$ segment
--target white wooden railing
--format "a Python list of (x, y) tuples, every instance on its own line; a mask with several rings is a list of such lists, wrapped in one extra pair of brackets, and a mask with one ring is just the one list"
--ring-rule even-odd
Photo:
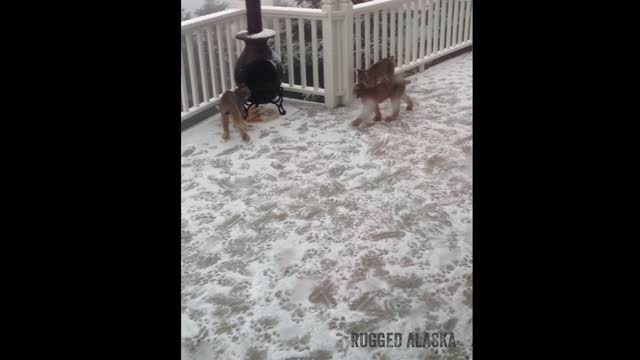
[[(287, 7), (262, 6), (263, 26), (276, 30), (276, 35), (272, 45), (276, 56), (283, 65), (285, 74), (283, 89), (291, 91), (319, 95), (325, 95), (324, 89), (320, 83), (320, 62), (321, 58), (318, 53), (324, 30), (321, 25), (326, 16), (322, 10)], [(306, 28), (308, 23), (310, 29), (311, 53), (307, 54)], [(312, 75), (307, 80), (307, 57), (309, 56), (312, 64)], [(318, 33), (319, 26), (323, 30), (319, 38)], [(293, 33), (293, 28), (297, 28), (297, 37)], [(296, 78), (296, 69), (299, 74)]]
[[(277, 36), (270, 41), (276, 57), (282, 62), (284, 71), (283, 88), (287, 91), (323, 96), (325, 105), (331, 108), (352, 101), (352, 88), (354, 81), (354, 68), (366, 68), (389, 55), (396, 57), (396, 74), (418, 67), (421, 71), (425, 64), (449, 53), (472, 44), (473, 26), (472, 0), (378, 0), (356, 5), (349, 0), (323, 0), (322, 9), (262, 6), (263, 27), (275, 29)], [(223, 92), (235, 88), (234, 65), (244, 47), (244, 42), (235, 39), (236, 33), (247, 28), (245, 9), (231, 9), (182, 22), (181, 83), (182, 120), (216, 104)]]

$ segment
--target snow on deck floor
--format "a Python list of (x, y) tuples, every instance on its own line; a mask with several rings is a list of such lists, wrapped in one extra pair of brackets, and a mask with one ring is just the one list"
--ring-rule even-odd
[[(365, 129), (355, 129), (349, 124), (361, 111), (358, 103), (328, 111), (322, 105), (285, 102), (288, 114), (271, 122), (254, 125), (247, 131), (253, 140), (245, 145), (232, 127), (230, 140), (223, 141), (219, 115), (182, 133), (182, 359), (281, 359), (290, 358), (321, 359), (437, 359), (471, 358), (472, 298), (471, 181), (472, 117), (472, 52), (468, 52), (409, 77), (408, 93), (415, 102), (414, 112), (406, 112), (403, 104), (399, 122), (379, 123)], [(402, 332), (403, 348), (351, 348), (351, 332)], [(456, 348), (405, 348), (409, 332), (447, 331), (455, 334)], [(389, 105), (382, 107), (383, 117), (389, 113)]]

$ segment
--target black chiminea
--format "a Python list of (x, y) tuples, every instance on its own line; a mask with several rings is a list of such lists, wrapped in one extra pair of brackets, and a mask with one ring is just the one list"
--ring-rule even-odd
[(240, 87), (245, 85), (249, 88), (251, 95), (245, 102), (246, 111), (253, 106), (270, 103), (276, 104), (281, 115), (287, 114), (283, 107), (282, 70), (281, 64), (274, 58), (271, 50), (267, 44), (268, 40), (276, 35), (276, 31), (269, 29), (263, 29), (262, 25), (260, 0), (245, 0), (248, 29), (237, 33), (236, 38), (244, 41), (246, 45), (237, 62), (234, 75), (236, 84)]

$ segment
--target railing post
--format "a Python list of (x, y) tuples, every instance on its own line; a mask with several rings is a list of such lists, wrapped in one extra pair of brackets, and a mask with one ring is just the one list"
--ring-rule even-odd
[(345, 92), (341, 104), (346, 105), (351, 103), (353, 99), (352, 89), (354, 82), (354, 47), (353, 24), (353, 5), (352, 0), (338, 0), (344, 17), (343, 20), (344, 27), (343, 40), (343, 47), (341, 53), (343, 72), (341, 77), (344, 91)]
[(336, 94), (337, 84), (337, 74), (335, 66), (340, 51), (335, 51), (334, 46), (334, 33), (333, 29), (334, 17), (333, 13), (336, 8), (336, 0), (322, 0), (322, 9), (326, 17), (322, 20), (323, 54), (324, 91), (325, 105), (329, 108), (335, 108), (337, 105), (337, 98)]

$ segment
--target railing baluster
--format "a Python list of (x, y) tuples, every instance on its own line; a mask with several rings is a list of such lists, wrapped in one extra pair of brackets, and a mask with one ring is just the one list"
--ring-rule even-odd
[(210, 99), (209, 94), (207, 82), (206, 78), (207, 74), (206, 64), (204, 56), (203, 44), (202, 33), (201, 29), (197, 29), (196, 32), (197, 47), (199, 63), (200, 68), (201, 82), (203, 97), (203, 102), (209, 102)]
[(464, 0), (457, 0), (454, 9), (454, 25), (453, 36), (454, 40), (452, 40), (454, 45), (455, 46), (459, 45), (462, 41), (461, 32), (462, 34), (463, 16), (463, 12)]
[(460, 10), (459, 29), (458, 42), (460, 43), (464, 43), (465, 39), (465, 35), (464, 31), (466, 19), (466, 0), (461, 0)]
[(470, 13), (471, 4), (471, 0), (466, 0), (465, 21), (464, 26), (463, 37), (464, 41), (468, 41), (469, 39), (469, 30), (470, 26), (469, 25), (471, 11)]
[(405, 38), (405, 63), (407, 64), (411, 63), (412, 59), (412, 45), (414, 37), (413, 30), (413, 19), (411, 9), (411, 3), (408, 2), (404, 4), (405, 14), (405, 29), (406, 27), (405, 33), (406, 37)]
[(419, 0), (418, 4), (418, 8), (420, 11), (420, 26), (419, 49), (419, 59), (422, 60), (425, 55), (425, 34), (427, 26), (426, 22), (426, 18), (427, 6), (428, 0)]
[(229, 66), (229, 75), (231, 86), (232, 91), (236, 86), (234, 74), (234, 64), (232, 43), (231, 30), (230, 22), (227, 22), (226, 25), (227, 47), (227, 51)]
[(398, 64), (397, 62), (396, 49), (396, 15), (397, 11), (395, 8), (391, 8), (390, 11), (390, 55), (396, 57), (396, 64)]
[(389, 9), (386, 8), (382, 9), (382, 58), (386, 58), (387, 57), (388, 49), (388, 10)]
[(466, 0), (460, 0), (459, 18), (458, 39), (458, 43), (462, 44), (465, 41), (464, 36), (465, 10), (466, 10)]
[(353, 9), (352, 5), (346, 5), (345, 10), (346, 16), (343, 21), (344, 26), (343, 43), (342, 51), (346, 56), (342, 56), (344, 63), (342, 67), (344, 76), (343, 81), (339, 81), (343, 84), (344, 91), (343, 100), (343, 104), (350, 104), (353, 100), (353, 95), (352, 90), (354, 82), (354, 67), (353, 58), (351, 54), (353, 51)]
[(378, 12), (377, 10), (373, 12), (374, 20), (373, 41), (373, 46), (374, 58), (373, 60), (376, 64), (379, 60), (379, 44), (378, 46), (379, 40), (379, 10)]
[(416, 39), (416, 36), (414, 32), (414, 25), (415, 19), (414, 15), (412, 11), (412, 2), (405, 3), (406, 19), (405, 17), (406, 25), (406, 34), (408, 35), (405, 41), (405, 61), (407, 65), (413, 61), (412, 56), (413, 47), (413, 43)]
[(464, 41), (464, 37), (462, 31), (464, 28), (464, 6), (466, 5), (465, 0), (459, 0), (460, 4), (458, 10), (458, 44), (462, 44)]
[[(469, 40), (472, 41), (473, 25), (473, 13), (471, 9), (470, 16), (470, 23), (469, 36)], [(472, 0), (470, 0), (470, 5), (472, 4)]]
[(446, 0), (436, 0), (437, 2), (436, 9), (437, 23), (439, 41), (438, 44), (438, 52), (443, 51), (444, 47), (445, 34), (444, 27), (445, 16), (443, 16), (443, 12), (445, 11), (444, 6), (445, 6), (444, 1)]
[(206, 29), (207, 44), (208, 48), (211, 79), (212, 90), (214, 98), (218, 98), (218, 94), (216, 84), (216, 77), (215, 73), (216, 71), (214, 58), (213, 35), (209, 26), (207, 26)]
[[(337, 36), (333, 39), (335, 39), (334, 48), (336, 53), (341, 53), (343, 52), (339, 49), (343, 49), (345, 29), (344, 31), (344, 21), (336, 21), (335, 24), (337, 25), (335, 29)], [(339, 92), (343, 91), (343, 81), (339, 81), (344, 78), (342, 73), (344, 64), (343, 65), (344, 60), (342, 56), (336, 56), (334, 68), (337, 74), (336, 80), (335, 91)]]
[(286, 30), (287, 48), (288, 66), (288, 70), (289, 86), (294, 86), (294, 75), (293, 56), (292, 35), (292, 31), (291, 18), (286, 18), (285, 20)]
[(446, 44), (446, 39), (447, 17), (447, 11), (448, 1), (450, 0), (442, 0), (441, 7), (441, 13), (442, 11), (441, 20), (441, 42), (440, 46), (441, 50), (446, 50), (447, 45)]
[(365, 64), (364, 68), (367, 69), (371, 65), (370, 58), (370, 51), (371, 41), (370, 37), (371, 33), (370, 26), (370, 13), (365, 13), (365, 20), (364, 22), (365, 26), (364, 30), (365, 40), (364, 53), (365, 51)]
[(299, 43), (300, 51), (300, 67), (301, 81), (301, 85), (303, 89), (307, 87), (306, 74), (306, 57), (305, 40), (304, 23), (304, 19), (298, 18)]
[(195, 107), (199, 106), (200, 102), (197, 84), (197, 80), (195, 68), (195, 61), (193, 51), (193, 32), (188, 30), (185, 34), (186, 38), (187, 51), (187, 55), (189, 70), (191, 85), (193, 106)]
[(276, 32), (275, 39), (275, 43), (276, 57), (280, 63), (281, 62), (282, 62), (281, 52), (282, 52), (281, 44), (280, 31), (280, 22), (278, 18), (274, 18), (273, 21), (273, 25), (274, 31)]
[(427, 19), (428, 17), (427, 36), (427, 51), (426, 55), (429, 56), (432, 54), (433, 50), (433, 42), (432, 40), (434, 32), (433, 33), (434, 21), (434, 4), (432, 0), (427, 0), (428, 8)]
[(361, 35), (361, 15), (358, 14), (356, 17), (355, 26), (356, 31), (355, 52), (355, 60), (356, 68), (359, 69), (364, 69), (361, 67), (362, 63), (362, 56), (361, 52), (362, 48)]
[(182, 111), (184, 112), (189, 112), (188, 95), (186, 82), (185, 69), (183, 55), (182, 50), (180, 55), (181, 63), (181, 89)]
[(411, 35), (412, 27), (410, 12), (410, 5), (407, 3), (403, 3), (401, 6), (401, 10), (403, 14), (403, 30), (404, 28), (403, 35), (403, 64), (406, 65), (410, 63), (411, 51), (410, 47), (411, 45), (411, 41), (412, 33)]
[(457, 45), (458, 41), (457, 39), (458, 35), (458, 27), (459, 9), (460, 1), (458, 0), (454, 0), (453, 22), (452, 37), (452, 44), (453, 46)]
[(412, 4), (412, 17), (413, 21), (412, 40), (412, 62), (416, 61), (418, 57), (418, 47), (420, 39), (419, 34), (419, 15), (418, 11), (419, 11), (418, 1), (414, 0)]
[(318, 58), (318, 51), (317, 28), (317, 21), (312, 19), (311, 21), (312, 43), (312, 55), (313, 77), (313, 84), (314, 90), (319, 90), (319, 81)]
[(412, 62), (416, 61), (418, 58), (419, 43), (420, 35), (420, 27), (419, 0), (414, 0), (411, 5), (412, 9), (412, 22), (413, 26), (412, 33)]
[(447, 35), (446, 46), (448, 49), (451, 45), (452, 25), (452, 21), (453, 1), (455, 0), (448, 0), (447, 21)]
[(412, 29), (412, 25), (410, 9), (410, 4), (404, 3), (402, 6), (405, 16), (405, 38), (404, 59), (404, 63), (408, 65), (411, 61), (411, 47)]
[(224, 54), (224, 48), (222, 40), (222, 32), (221, 25), (219, 22), (216, 26), (216, 33), (219, 59), (220, 69), (221, 93), (224, 93), (227, 89), (226, 81), (225, 77)]
[(402, 66), (404, 64), (403, 59), (403, 38), (404, 28), (403, 23), (404, 13), (402, 5), (397, 8), (398, 14), (398, 41), (397, 60), (397, 64), (398, 66)]
[(457, 24), (456, 17), (457, 16), (456, 11), (456, 5), (459, 0), (449, 0), (452, 1), (451, 10), (452, 14), (451, 25), (451, 38), (450, 45), (451, 47), (455, 46), (455, 41)]

